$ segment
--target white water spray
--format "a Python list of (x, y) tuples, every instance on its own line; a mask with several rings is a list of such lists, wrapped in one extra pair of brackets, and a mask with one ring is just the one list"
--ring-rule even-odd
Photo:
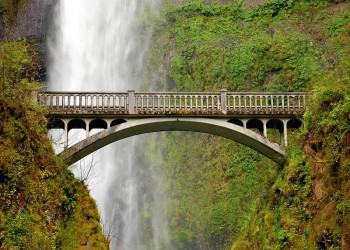
[[(50, 90), (63, 91), (126, 91), (130, 89), (138, 89), (142, 83), (141, 75), (143, 67), (144, 57), (150, 36), (135, 25), (137, 19), (148, 6), (153, 11), (157, 6), (156, 0), (60, 0), (57, 6), (55, 23), (56, 29), (52, 39), (49, 43), (52, 60), (49, 77), (50, 81)], [(142, 225), (139, 220), (139, 213), (147, 194), (140, 185), (140, 181), (137, 174), (142, 167), (140, 163), (135, 161), (135, 146), (138, 138), (130, 138), (106, 147), (100, 151), (100, 161), (97, 166), (100, 171), (99, 181), (95, 182), (92, 193), (98, 204), (106, 228), (111, 229), (111, 249), (136, 249), (144, 247), (144, 243), (142, 239)], [(160, 205), (154, 190), (149, 190), (148, 195), (152, 196), (155, 209), (153, 213), (158, 218), (152, 218), (153, 231), (152, 248), (159, 249), (159, 242), (168, 242), (167, 227), (166, 221), (159, 211)], [(140, 41), (140, 32), (144, 33)]]

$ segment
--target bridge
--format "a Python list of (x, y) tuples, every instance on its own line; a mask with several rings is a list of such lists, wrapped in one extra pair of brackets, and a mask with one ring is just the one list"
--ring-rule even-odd
[[(58, 128), (64, 130), (65, 149), (61, 154), (68, 164), (73, 164), (93, 152), (109, 144), (122, 139), (140, 134), (163, 131), (190, 131), (206, 133), (221, 136), (243, 144), (257, 151), (280, 164), (284, 163), (285, 148), (288, 144), (287, 131), (291, 128), (298, 128), (302, 125), (299, 119), (306, 109), (309, 94), (292, 92), (283, 93), (251, 92), (228, 92), (224, 90), (217, 92), (191, 92), (187, 93), (165, 92), (143, 92), (137, 93), (131, 90), (127, 92), (112, 93), (100, 92), (43, 92), (35, 93), (34, 97), (39, 104), (48, 107), (49, 129)], [(73, 129), (85, 129), (86, 133), (85, 139), (68, 148), (68, 132)], [(270, 141), (267, 137), (267, 128), (279, 129), (280, 135), (280, 143)], [(91, 129), (105, 129), (95, 135), (90, 135)]]

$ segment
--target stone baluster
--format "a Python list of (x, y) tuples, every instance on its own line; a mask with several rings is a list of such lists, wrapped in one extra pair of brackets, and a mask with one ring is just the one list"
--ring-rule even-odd
[(237, 107), (239, 100), (239, 96), (238, 98), (235, 94), (233, 97), (233, 106), (235, 113), (238, 109), (238, 105)]
[(69, 95), (68, 93), (67, 97), (68, 101), (68, 105), (67, 108), (68, 110), (71, 109), (72, 105), (71, 100), (72, 95)]
[(209, 103), (209, 98), (208, 97), (210, 96), (205, 96), (206, 104), (206, 112), (208, 112), (208, 111), (209, 105), (208, 107)]
[(105, 95), (100, 95), (101, 105), (101, 109), (104, 110), (105, 110)]
[(53, 95), (50, 95), (50, 101), (49, 106), (51, 110), (53, 107)]
[(273, 113), (274, 107), (274, 102), (273, 104), (274, 99), (273, 101), (273, 95), (270, 96), (271, 100), (271, 113)]
[(97, 94), (95, 95), (95, 99), (96, 103), (95, 101), (96, 105), (94, 106), (94, 110), (98, 110), (99, 108), (99, 95)]
[(78, 95), (79, 101), (79, 110), (82, 110), (82, 107), (83, 103), (82, 105), (83, 101), (83, 95)]
[(162, 96), (158, 95), (157, 96), (157, 110), (159, 113), (160, 109), (160, 97)]
[[(119, 100), (120, 96), (118, 95), (112, 95), (112, 110), (116, 110), (116, 103), (117, 97)], [(120, 111), (120, 108), (119, 109)]]
[(256, 94), (254, 97), (255, 110), (257, 113), (258, 109), (258, 101), (257, 103), (258, 99), (257, 101), (258, 97)]
[(145, 95), (146, 105), (146, 109), (148, 112), (149, 108), (149, 96), (147, 95)]
[(187, 97), (189, 97), (185, 95), (184, 98), (184, 108), (186, 112), (187, 109)]
[(154, 110), (154, 106), (153, 108), (154, 100), (154, 95), (148, 95), (149, 103), (149, 109), (152, 113)]
[(238, 102), (239, 107), (239, 111), (241, 114), (242, 110), (242, 98), (244, 98), (240, 95), (239, 97), (238, 95), (239, 104)]
[(176, 97), (178, 97), (179, 103), (179, 110), (182, 110), (182, 98), (181, 97), (183, 96), (179, 95)]
[(76, 94), (72, 95), (73, 99), (73, 110), (76, 110), (76, 95), (74, 95)]
[(141, 97), (141, 109), (143, 112), (144, 106), (144, 96), (143, 95), (139, 96)]
[(92, 99), (91, 95), (86, 95), (85, 109), (88, 109), (89, 108), (89, 104), (90, 104)]
[(66, 103), (65, 105), (66, 101), (66, 95), (62, 95), (62, 110), (65, 110)]
[(249, 108), (251, 111), (252, 107), (252, 96), (250, 95), (248, 96), (249, 104)]
[(172, 96), (170, 95), (168, 95), (168, 110), (171, 111), (171, 102)]

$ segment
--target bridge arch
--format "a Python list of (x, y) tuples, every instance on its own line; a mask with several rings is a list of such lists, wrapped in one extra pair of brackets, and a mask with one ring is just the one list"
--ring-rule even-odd
[(268, 139), (246, 128), (227, 122), (227, 119), (193, 118), (149, 118), (145, 119), (141, 118), (132, 118), (123, 123), (108, 128), (96, 134), (90, 136), (84, 140), (64, 150), (60, 155), (65, 159), (66, 163), (71, 165), (97, 150), (116, 141), (137, 135), (148, 133), (164, 131), (190, 131), (211, 134), (227, 138), (233, 140), (249, 147), (266, 156), (279, 164), (283, 164), (285, 152), (282, 146), (274, 142), (269, 141)]

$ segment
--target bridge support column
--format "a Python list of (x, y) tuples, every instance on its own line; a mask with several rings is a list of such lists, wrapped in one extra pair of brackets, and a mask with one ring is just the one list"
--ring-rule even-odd
[(90, 137), (89, 136), (90, 130), (89, 124), (90, 126), (91, 119), (84, 119), (86, 127), (85, 129), (86, 131), (86, 138)]
[(107, 129), (111, 127), (111, 122), (114, 120), (110, 119), (103, 119), (106, 121), (107, 125)]
[(284, 146), (286, 147), (288, 146), (288, 142), (287, 135), (288, 137), (287, 130), (287, 126), (288, 120), (283, 119), (282, 122), (283, 122), (283, 126), (284, 140)]
[(227, 90), (225, 89), (223, 89), (220, 91), (221, 95), (221, 110), (223, 114), (227, 114)]
[(68, 148), (68, 125), (69, 121), (70, 120), (66, 119), (61, 120), (64, 122), (64, 147), (65, 149)]
[(248, 119), (241, 119), (242, 123), (243, 123), (243, 127), (246, 128), (247, 128), (247, 125)]
[(268, 138), (267, 137), (267, 121), (269, 120), (265, 119), (261, 119), (261, 120), (263, 124), (263, 131), (264, 137)]

